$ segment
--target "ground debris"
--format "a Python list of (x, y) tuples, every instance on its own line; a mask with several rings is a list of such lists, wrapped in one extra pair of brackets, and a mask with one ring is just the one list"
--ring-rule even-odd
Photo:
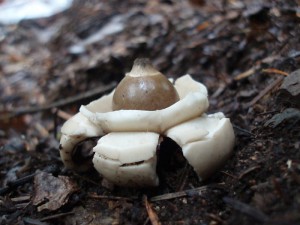
[(275, 115), (270, 119), (266, 122), (265, 122), (264, 126), (269, 126), (273, 128), (277, 127), (279, 125), (284, 122), (286, 122), (290, 123), (294, 125), (300, 122), (300, 110), (293, 108), (287, 108), (282, 112)]
[[(299, 125), (299, 92), (300, 44), (299, 1), (262, 0), (243, 0), (187, 1), (164, 0), (148, 1), (144, 0), (134, 1), (73, 0), (74, 5), (66, 11), (49, 18), (34, 20), (25, 20), (14, 26), (0, 25), (0, 215), (0, 224), (124, 224), (151, 224), (142, 196), (146, 195), (162, 224), (241, 224), (246, 225), (261, 224), (265, 217), (272, 218), (265, 224), (300, 224), (299, 211), (300, 156)], [(204, 182), (200, 182), (191, 169), (181, 169), (161, 174), (162, 179), (159, 187), (149, 190), (128, 189), (115, 187), (112, 191), (101, 185), (102, 178), (94, 171), (78, 175), (64, 169), (59, 157), (58, 142), (61, 127), (64, 121), (77, 112), (79, 107), (104, 94), (129, 71), (133, 60), (139, 57), (149, 57), (160, 71), (174, 79), (188, 73), (195, 79), (205, 84), (208, 88), (210, 105), (209, 113), (221, 111), (234, 123), (236, 137), (236, 148), (231, 158), (221, 170)], [(243, 213), (222, 200), (224, 196), (231, 196), (234, 200), (232, 204), (238, 206), (237, 202), (251, 207), (264, 214), (259, 220), (255, 220), (250, 211)], [(66, 193), (53, 192), (55, 183)], [(209, 188), (213, 184), (223, 184), (224, 188)], [(54, 172), (46, 169), (50, 165), (56, 168)], [(47, 172), (39, 175), (37, 171)], [(37, 205), (32, 206), (33, 199)]]
[(155, 196), (150, 199), (151, 202), (158, 201), (166, 200), (171, 199), (184, 197), (189, 196), (200, 196), (204, 194), (202, 193), (209, 191), (207, 190), (219, 189), (225, 188), (220, 184), (215, 184), (217, 185), (204, 186), (192, 189), (181, 191), (173, 193), (164, 194), (164, 195)]
[(35, 191), (34, 196), (32, 201), (34, 205), (38, 206), (38, 211), (47, 210), (53, 211), (58, 209), (67, 203), (70, 195), (75, 192), (79, 190), (75, 182), (70, 179), (69, 177), (63, 176), (54, 177), (54, 176), (48, 173), (44, 172), (40, 172), (35, 176), (34, 181)]
[(152, 225), (161, 225), (161, 222), (160, 222), (158, 217), (155, 211), (152, 206), (149, 202), (146, 196), (144, 196), (144, 203), (149, 217), (149, 221), (150, 220)]
[[(72, 212), (73, 212), (73, 214), (65, 217), (63, 221), (67, 224), (73, 224), (92, 225), (96, 225), (101, 224), (105, 225), (116, 224), (114, 225), (120, 224), (120, 212), (119, 208), (121, 208), (120, 202), (116, 203), (96, 201), (91, 201), (89, 200), (85, 202), (85, 206), (79, 206), (74, 208)], [(126, 204), (124, 204), (124, 207), (126, 207)]]
[(260, 222), (267, 222), (268, 218), (269, 217), (259, 210), (249, 205), (234, 199), (228, 197), (224, 197), (223, 199), (225, 203), (229, 205), (240, 212), (246, 214), (246, 215), (251, 217)]
[(297, 70), (289, 74), (284, 80), (279, 90), (278, 97), (278, 101), (281, 102), (286, 102), (291, 103), (300, 108), (300, 69)]

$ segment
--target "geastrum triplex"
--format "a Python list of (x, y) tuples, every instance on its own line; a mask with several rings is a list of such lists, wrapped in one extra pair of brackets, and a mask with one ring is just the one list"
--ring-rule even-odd
[[(98, 172), (109, 181), (119, 186), (158, 186), (159, 180), (156, 172), (157, 158), (156, 150), (161, 137), (169, 137), (181, 147), (183, 155), (201, 179), (205, 179), (223, 164), (231, 154), (234, 144), (234, 133), (230, 120), (221, 112), (209, 115), (205, 114), (208, 107), (207, 89), (204, 85), (192, 79), (190, 75), (186, 75), (177, 79), (174, 84), (152, 66), (148, 59), (136, 59), (132, 69), (111, 93), (81, 107), (78, 113), (65, 122), (61, 130), (62, 134), (60, 142), (60, 154), (65, 167), (79, 171), (87, 171), (93, 165)], [(75, 160), (79, 147), (84, 142), (96, 137), (100, 139), (93, 148), (94, 155), (92, 160)]]

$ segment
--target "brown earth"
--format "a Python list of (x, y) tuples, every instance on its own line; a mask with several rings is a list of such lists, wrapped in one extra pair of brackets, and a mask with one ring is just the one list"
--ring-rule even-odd
[[(237, 1), (177, 1), (173, 0), (137, 1), (81, 1), (77, 0), (71, 9), (47, 19), (21, 21), (18, 25), (0, 26), (0, 90), (1, 94), (0, 125), (0, 224), (160, 224), (289, 224), (300, 224), (300, 119), (299, 104), (300, 76), (299, 68), (300, 62), (300, 2), (295, 0), (287, 1)], [(158, 69), (168, 76), (175, 78), (187, 73), (205, 84), (209, 90), (210, 112), (223, 111), (231, 120), (235, 129), (236, 143), (232, 157), (221, 170), (217, 172), (208, 180), (200, 182), (181, 156), (177, 146), (169, 140), (165, 143), (167, 147), (159, 166), (161, 181), (160, 187), (150, 189), (108, 188), (95, 171), (82, 174), (66, 170), (59, 157), (59, 131), (65, 119), (78, 111), (79, 106), (99, 97), (111, 90), (130, 68), (133, 60), (138, 57), (148, 57)], [(170, 149), (174, 153), (168, 158)]]

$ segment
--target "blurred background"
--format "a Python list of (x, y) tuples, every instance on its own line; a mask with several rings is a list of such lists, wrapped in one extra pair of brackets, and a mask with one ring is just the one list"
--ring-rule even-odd
[[(211, 224), (263, 224), (275, 215), (276, 221), (296, 224), (300, 217), (295, 213), (300, 206), (298, 185), (299, 181), (299, 118), (298, 111), (290, 117), (296, 124), (282, 125), (277, 131), (263, 126), (272, 116), (298, 104), (299, 95), (283, 90), (286, 95), (279, 101), (277, 97), (281, 83), (287, 75), (299, 68), (300, 58), (300, 9), (298, 0), (283, 1), (277, 0), (215, 0), (211, 1), (199, 0), (129, 0), (125, 1), (77, 0), (0, 0), (0, 184), (4, 189), (11, 182), (44, 169), (51, 164), (61, 169), (56, 174), (75, 176), (64, 170), (58, 154), (58, 142), (60, 127), (67, 118), (76, 113), (81, 105), (99, 97), (111, 90), (131, 68), (134, 59), (140, 57), (150, 58), (156, 68), (169, 77), (174, 78), (187, 74), (206, 85), (209, 92), (210, 105), (209, 112), (223, 111), (233, 121), (237, 138), (237, 145), (234, 156), (225, 168), (208, 182), (226, 183), (226, 190), (199, 199), (191, 198), (186, 201), (158, 203), (158, 217), (167, 224)], [(30, 178), (28, 183), (20, 185), (12, 190), (1, 192), (0, 206), (0, 224), (44, 224), (39, 218), (52, 215), (52, 211), (42, 214), (31, 208), (25, 207), (24, 202), (12, 202), (11, 197), (30, 196), (25, 203), (31, 205), (30, 197), (35, 187)], [(107, 211), (107, 216), (113, 217), (116, 224), (150, 224), (141, 203), (129, 203), (115, 208), (122, 209), (117, 217), (113, 207)], [(234, 197), (264, 212), (255, 218), (252, 211), (241, 213), (227, 201), (221, 201), (225, 195)], [(91, 206), (80, 194), (76, 202), (62, 212), (71, 211), (80, 204)], [(185, 189), (204, 184), (194, 180), (183, 184)], [(291, 165), (297, 172), (290, 174), (286, 165), (287, 159), (293, 159)], [(179, 190), (171, 184), (169, 188), (160, 189), (160, 194)], [(268, 188), (259, 191), (252, 186), (266, 182)], [(96, 186), (100, 193), (113, 194), (108, 190)], [(131, 194), (118, 190), (117, 194), (126, 196)], [(81, 178), (74, 177), (79, 184), (85, 183)], [(85, 194), (89, 192), (89, 187), (82, 185)], [(35, 223), (23, 217), (36, 219)], [(65, 220), (56, 219), (59, 225)], [(82, 215), (92, 216), (85, 211)]]

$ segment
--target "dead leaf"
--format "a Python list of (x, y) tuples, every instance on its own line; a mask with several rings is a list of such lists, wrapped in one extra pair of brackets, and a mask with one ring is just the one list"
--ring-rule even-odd
[(11, 118), (10, 113), (7, 111), (0, 111), (0, 125), (1, 129), (7, 131), (10, 129), (14, 129), (18, 131), (23, 132), (27, 129), (28, 121), (29, 123), (28, 116), (25, 115), (17, 117)]
[(277, 127), (280, 124), (285, 121), (293, 120), (294, 123), (298, 123), (296, 122), (300, 121), (300, 111), (297, 109), (293, 108), (290, 108), (286, 109), (282, 112), (273, 116), (273, 117), (264, 124), (264, 126), (269, 126), (273, 128)]
[[(67, 216), (64, 219), (65, 224), (70, 224), (91, 225), (113, 225), (124, 224), (120, 222), (120, 208), (117, 207), (117, 204), (121, 204), (114, 201), (115, 203), (113, 209), (110, 209), (107, 202), (99, 200), (87, 199), (87, 200), (84, 205), (84, 207), (82, 206), (78, 206), (76, 207), (71, 211), (75, 214)], [(131, 204), (127, 206), (126, 207), (126, 203), (121, 205), (125, 208), (121, 209), (123, 210), (127, 209), (128, 210), (132, 208)]]
[(68, 200), (70, 195), (78, 190), (77, 184), (68, 177), (64, 176), (53, 177), (53, 175), (45, 172), (41, 172), (36, 175), (34, 179), (34, 183), (35, 191), (33, 199), (33, 204), (38, 205), (38, 211), (41, 211), (45, 209), (52, 211), (56, 210), (66, 204)]
[(279, 90), (278, 99), (279, 101), (292, 103), (296, 105), (299, 109), (300, 107), (300, 69), (298, 69), (285, 78)]

